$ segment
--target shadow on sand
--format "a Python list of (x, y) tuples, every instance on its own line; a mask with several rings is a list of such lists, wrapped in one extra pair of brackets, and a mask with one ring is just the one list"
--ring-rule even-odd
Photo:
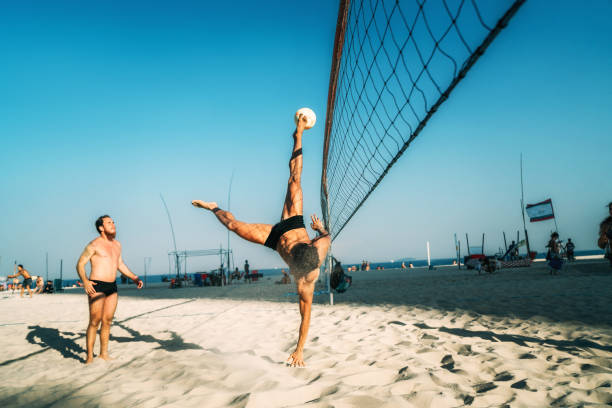
[[(490, 331), (476, 331), (458, 328), (436, 327), (431, 327), (423, 323), (416, 323), (415, 326), (421, 329), (432, 330), (437, 330), (440, 332), (448, 333), (460, 337), (478, 337), (491, 342), (513, 342), (520, 346), (529, 347), (528, 343), (533, 343), (554, 348), (558, 350), (573, 354), (583, 352), (584, 348), (596, 349), (608, 352), (612, 352), (612, 346), (605, 346), (586, 339), (566, 340), (543, 339), (535, 337), (521, 335), (503, 334), (497, 333)], [(528, 359), (533, 357), (524, 357)]]
[[(42, 347), (42, 349), (17, 358), (0, 362), (0, 367), (6, 366), (21, 361), (50, 350), (54, 350), (60, 353), (64, 358), (71, 359), (84, 363), (85, 361), (81, 355), (86, 355), (86, 350), (75, 341), (86, 336), (84, 332), (78, 334), (70, 332), (60, 332), (57, 328), (42, 327), (37, 325), (28, 327), (29, 331), (26, 336), (26, 340), (30, 343)], [(188, 302), (181, 302), (181, 303), (133, 316), (118, 322), (113, 323), (114, 326), (118, 326), (129, 333), (130, 337), (113, 336), (111, 329), (110, 341), (115, 341), (120, 343), (131, 342), (157, 343), (159, 346), (155, 349), (162, 349), (166, 351), (173, 352), (190, 349), (203, 349), (200, 345), (193, 343), (187, 343), (175, 331), (168, 331), (170, 334), (170, 339), (160, 339), (148, 334), (143, 334), (138, 331), (127, 326), (124, 323), (134, 318), (158, 311), (167, 309)]]

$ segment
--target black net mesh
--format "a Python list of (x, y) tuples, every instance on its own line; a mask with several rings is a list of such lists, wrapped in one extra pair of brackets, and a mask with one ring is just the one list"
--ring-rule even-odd
[(488, 0), (404, 0), (364, 0), (351, 2), (346, 0), (341, 3), (337, 34), (335, 56), (330, 82), (330, 94), (326, 125), (322, 186), (322, 204), (325, 223), (335, 238), (380, 182), (388, 171), (423, 128), (429, 119), (495, 37), (512, 17), (524, 1)]

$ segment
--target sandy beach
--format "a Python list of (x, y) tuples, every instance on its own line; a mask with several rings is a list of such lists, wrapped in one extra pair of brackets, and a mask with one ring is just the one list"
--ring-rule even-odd
[(423, 407), (487, 407), (604, 406), (612, 404), (612, 269), (601, 260), (585, 260), (566, 265), (560, 275), (550, 276), (545, 265), (503, 270), (491, 275), (453, 268), (353, 272), (353, 285), (345, 294), (335, 294), (335, 306), (330, 306), (326, 295), (316, 296), (305, 354), (307, 368), (288, 368), (284, 362), (296, 345), (299, 314), (293, 285), (275, 285), (272, 280), (222, 287), (168, 289), (159, 285), (139, 291), (132, 287), (119, 287), (120, 300), (111, 332), (110, 351), (115, 360), (108, 362), (97, 359), (91, 366), (84, 366), (87, 304), (81, 289), (27, 299), (0, 294), (0, 350), (0, 406), (57, 407)]

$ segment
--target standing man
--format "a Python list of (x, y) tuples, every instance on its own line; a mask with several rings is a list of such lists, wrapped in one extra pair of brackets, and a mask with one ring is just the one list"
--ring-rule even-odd
[(249, 260), (245, 260), (244, 269), (244, 280), (246, 282), (248, 280), (250, 284), (251, 280), (250, 271), (250, 267), (248, 261)]
[(575, 245), (572, 241), (569, 237), (565, 246), (568, 261), (574, 261), (575, 259), (574, 253), (575, 249)]
[(315, 283), (319, 275), (319, 268), (325, 258), (331, 242), (329, 234), (324, 228), (322, 223), (316, 215), (311, 216), (311, 228), (319, 234), (316, 238), (310, 239), (306, 230), (303, 218), (303, 197), (301, 185), (301, 176), (303, 159), (302, 152), (302, 135), (307, 122), (306, 116), (300, 115), (293, 137), (294, 141), (293, 151), (289, 163), (290, 176), (280, 222), (276, 225), (248, 223), (236, 220), (232, 213), (220, 209), (215, 202), (192, 201), (193, 205), (213, 212), (219, 221), (227, 228), (248, 241), (266, 246), (277, 251), (290, 268), (290, 272), (294, 277), (297, 288), (301, 318), (298, 341), (294, 352), (289, 356), (288, 361), (292, 367), (304, 367), (303, 350), (309, 328), (312, 303)]
[(21, 288), (20, 297), (24, 298), (23, 297), (25, 287), (26, 288), (31, 299), (32, 295), (31, 287), (32, 281), (31, 276), (29, 272), (22, 267), (24, 266), (20, 264), (15, 266), (13, 275), (8, 275), (8, 278), (17, 278), (20, 274), (24, 279)]
[[(142, 288), (144, 282), (132, 273), (124, 263), (121, 256), (121, 244), (115, 239), (116, 233), (114, 221), (107, 215), (103, 215), (96, 220), (95, 225), (97, 231), (100, 235), (88, 244), (79, 258), (77, 265), (77, 271), (83, 283), (84, 290), (88, 296), (90, 317), (86, 334), (87, 356), (85, 364), (93, 362), (93, 351), (96, 334), (101, 322), (100, 335), (100, 353), (99, 357), (105, 360), (110, 360), (108, 352), (108, 345), (110, 333), (110, 328), (117, 304), (117, 293), (116, 276), (117, 270), (137, 284), (138, 289)], [(91, 273), (89, 279), (86, 274), (85, 265), (91, 261)]]
[(598, 245), (600, 248), (605, 250), (605, 257), (609, 259), (611, 268), (612, 266), (612, 250), (611, 246), (612, 238), (612, 202), (608, 203), (609, 216), (602, 221), (600, 225), (599, 234)]

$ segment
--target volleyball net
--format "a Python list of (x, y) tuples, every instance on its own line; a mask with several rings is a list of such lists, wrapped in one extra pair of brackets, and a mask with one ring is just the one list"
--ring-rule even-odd
[(391, 168), (425, 127), (428, 121), (516, 13), (525, 0), (363, 0), (359, 1), (341, 0), (339, 10), (335, 37), (326, 116), (321, 189), (321, 203), (325, 225), (335, 239), (376, 188)]

